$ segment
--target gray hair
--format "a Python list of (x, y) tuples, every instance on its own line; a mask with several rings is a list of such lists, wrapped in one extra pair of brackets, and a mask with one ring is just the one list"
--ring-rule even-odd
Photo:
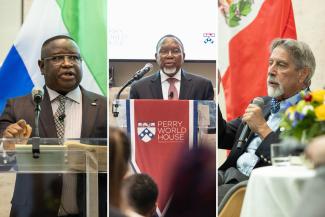
[(164, 35), (162, 38), (161, 37), (158, 41), (156, 45), (156, 53), (160, 52), (159, 51), (160, 46), (164, 39), (169, 38), (173, 38), (181, 47), (183, 54), (184, 52), (184, 47), (182, 42), (177, 36), (170, 34), (166, 34), (168, 35)]
[(306, 68), (309, 69), (309, 73), (305, 81), (305, 85), (309, 86), (310, 84), (311, 79), (315, 71), (316, 65), (315, 58), (310, 48), (306, 43), (292, 39), (277, 39), (273, 40), (270, 47), (270, 51), (272, 52), (275, 48), (280, 46), (286, 50), (292, 58), (297, 70)]

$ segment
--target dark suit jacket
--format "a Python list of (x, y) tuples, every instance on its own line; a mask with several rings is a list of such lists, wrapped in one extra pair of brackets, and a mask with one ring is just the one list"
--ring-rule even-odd
[[(212, 83), (207, 79), (200, 76), (195, 75), (185, 72), (182, 68), (181, 77), (181, 83), (180, 90), (179, 99), (194, 100), (214, 100), (214, 92)], [(159, 71), (154, 74), (150, 76), (144, 78), (135, 83), (131, 86), (129, 98), (132, 99), (163, 99), (160, 75)]]
[[(247, 142), (241, 147), (237, 147), (237, 143), (240, 135), (243, 129), (244, 125), (240, 117), (227, 123), (223, 118), (219, 108), (218, 109), (218, 148), (225, 149), (232, 149), (224, 164), (219, 167), (219, 170), (225, 170), (231, 167), (236, 167), (236, 163), (238, 158), (245, 152), (249, 144), (254, 137), (254, 132), (249, 134)], [(256, 164), (255, 168), (257, 167), (266, 166), (271, 164), (270, 159), (270, 144), (279, 142), (279, 138), (280, 130), (278, 130), (269, 134), (262, 142), (258, 148), (255, 153), (261, 160)], [(267, 121), (268, 116), (270, 115), (270, 111), (271, 105), (270, 106), (271, 98), (269, 97), (263, 97), (265, 104), (263, 109), (263, 113)]]
[[(62, 174), (17, 174), (15, 188), (12, 203), (11, 216), (16, 217), (57, 216), (61, 198), (62, 182)], [(87, 91), (81, 87), (82, 97), (82, 119), (81, 138), (107, 138), (107, 101), (106, 97)], [(0, 118), (0, 134), (2, 135), (4, 130), (8, 125), (16, 122), (22, 118), (35, 129), (34, 118), (34, 103), (31, 94), (29, 95), (8, 100), (4, 111)], [(41, 102), (41, 108), (39, 128), (41, 138), (56, 138), (57, 136), (52, 109), (48, 93), (45, 87), (43, 102)], [(78, 175), (77, 182), (77, 200), (81, 216), (85, 216), (85, 186), (85, 175)], [(106, 212), (107, 179), (106, 175), (100, 175), (99, 180), (101, 203), (100, 212)], [(35, 136), (33, 131), (32, 136)]]

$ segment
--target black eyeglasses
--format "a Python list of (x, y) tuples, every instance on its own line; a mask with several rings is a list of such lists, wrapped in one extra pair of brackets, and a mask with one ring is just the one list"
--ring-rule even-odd
[(79, 55), (69, 54), (65, 54), (63, 55), (56, 55), (42, 58), (42, 60), (46, 60), (50, 61), (54, 64), (62, 64), (65, 60), (66, 58), (69, 63), (78, 64), (80, 64), (82, 60), (81, 56)]

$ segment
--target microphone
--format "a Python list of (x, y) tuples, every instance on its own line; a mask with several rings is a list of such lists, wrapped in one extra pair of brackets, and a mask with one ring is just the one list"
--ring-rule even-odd
[(151, 63), (147, 63), (143, 68), (137, 71), (133, 77), (134, 80), (138, 80), (140, 79), (153, 68), (153, 65)]
[(39, 146), (40, 144), (39, 125), (39, 120), (41, 109), (40, 104), (43, 99), (43, 95), (44, 95), (43, 89), (42, 89), (38, 87), (34, 87), (32, 91), (32, 97), (35, 104), (35, 120), (34, 118), (35, 124), (35, 136), (33, 137), (32, 144), (32, 148), (33, 158), (39, 158), (40, 152)]
[[(251, 131), (247, 124), (245, 123), (242, 131), (239, 137), (237, 145), (237, 148), (242, 148), (242, 146), (247, 140), (247, 138)], [(259, 97), (255, 97), (252, 103), (253, 104), (259, 106), (261, 109), (264, 105), (264, 101), (263, 98)]]
[(63, 122), (61, 121), (65, 121), (64, 120), (66, 116), (65, 114), (62, 114), (58, 117), (59, 121)]
[(171, 92), (170, 91), (169, 98), (173, 98), (174, 94), (175, 93)]
[(152, 70), (153, 66), (151, 63), (147, 63), (144, 67), (136, 72), (133, 77), (124, 84), (117, 94), (112, 104), (112, 112), (114, 117), (118, 117), (119, 111), (118, 113), (118, 109), (119, 105), (117, 101), (119, 100), (121, 92), (128, 86), (134, 82), (135, 81), (140, 79), (147, 73), (151, 70)]
[(58, 117), (59, 121), (62, 121), (60, 122), (64, 121), (65, 115), (66, 114), (63, 114)]
[(43, 96), (44, 94), (43, 89), (39, 88), (40, 87), (35, 87), (36, 88), (33, 88), (32, 93), (33, 101), (37, 104), (41, 104), (39, 103), (43, 100)]

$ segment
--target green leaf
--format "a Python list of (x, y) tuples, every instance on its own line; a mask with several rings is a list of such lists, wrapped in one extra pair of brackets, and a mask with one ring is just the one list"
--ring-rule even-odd
[(228, 23), (230, 27), (234, 27), (239, 25), (239, 21), (242, 20), (236, 16), (231, 16), (233, 17), (229, 17)]
[(251, 2), (249, 1), (240, 1), (238, 4), (240, 13), (241, 15), (246, 16), (251, 12)]

